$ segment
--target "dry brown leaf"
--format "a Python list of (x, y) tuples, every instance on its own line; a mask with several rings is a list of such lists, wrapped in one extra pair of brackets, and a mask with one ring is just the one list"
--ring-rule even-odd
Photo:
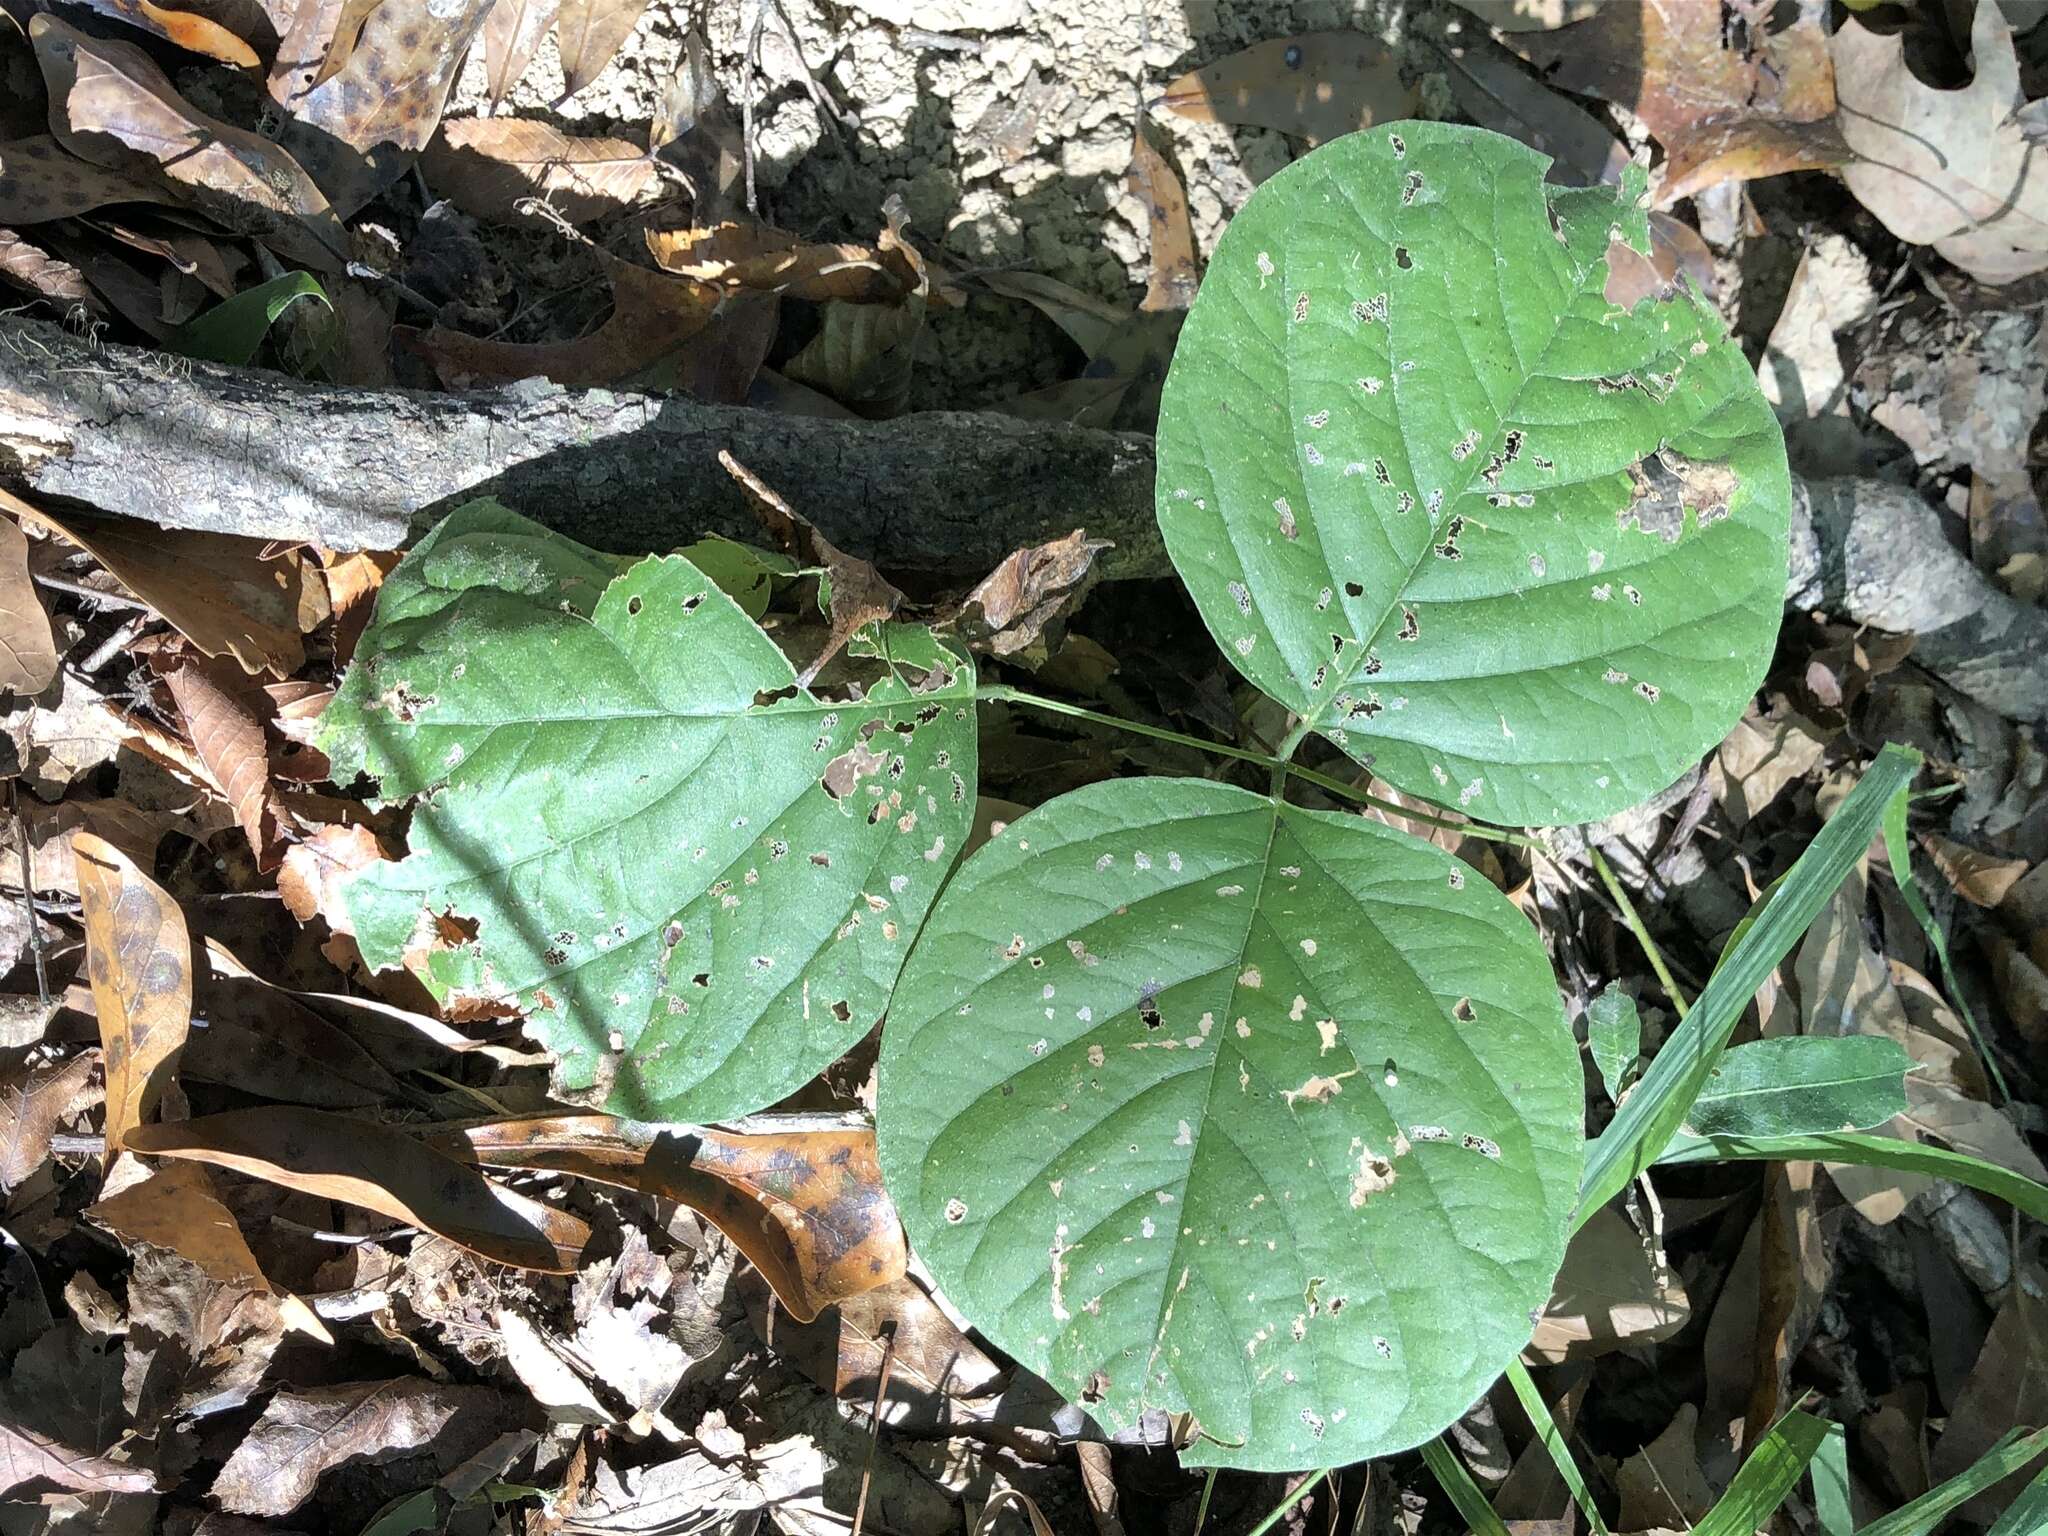
[(494, 1121), (439, 1134), (429, 1143), (449, 1155), (496, 1167), (558, 1171), (676, 1201), (709, 1217), (765, 1275), (785, 1310), (801, 1321), (810, 1322), (826, 1307), (896, 1279), (906, 1271), (907, 1251), (899, 1220), (882, 1187), (872, 1130), (853, 1127), (775, 1131), (653, 1126), (596, 1113)]
[(1150, 274), (1146, 294), (1139, 307), (1147, 311), (1186, 310), (1193, 301), (1200, 280), (1186, 195), (1179, 177), (1147, 139), (1142, 122), (1135, 133), (1132, 160), (1126, 179), (1127, 192), (1145, 206), (1148, 218)]
[(1478, 125), (1508, 135), (1554, 158), (1548, 179), (1570, 185), (1618, 184), (1630, 158), (1626, 146), (1592, 115), (1532, 78), (1520, 62), (1489, 37), (1479, 36), (1456, 47), (1446, 47), (1447, 77), (1462, 111)]
[(0, 278), (49, 302), (67, 315), (77, 310), (105, 319), (105, 309), (77, 266), (55, 256), (23, 237), (19, 232), (0, 225)]
[(1677, 1275), (1667, 1267), (1658, 1270), (1643, 1239), (1620, 1211), (1610, 1207), (1598, 1211), (1572, 1236), (1549, 1302), (1537, 1324), (1526, 1354), (1543, 1365), (1591, 1357), (1633, 1344), (1649, 1344), (1670, 1337), (1684, 1327), (1692, 1315), (1687, 1295)]
[(512, 1415), (512, 1404), (493, 1390), (412, 1378), (278, 1391), (225, 1464), (210, 1491), (222, 1508), (234, 1514), (277, 1516), (288, 1514), (310, 1497), (322, 1473), (345, 1464), (428, 1451), (449, 1467), (485, 1444)]
[(662, 361), (704, 331), (719, 303), (717, 289), (631, 264), (598, 252), (613, 287), (614, 309), (609, 319), (593, 333), (570, 341), (529, 344), (480, 339), (436, 325), (425, 333), (398, 327), (393, 335), (426, 357), (449, 387), (542, 377), (567, 387), (600, 386), (620, 382)]
[(1840, 164), (1847, 154), (1832, 118), (1836, 102), (1827, 39), (1816, 15), (1804, 14), (1790, 26), (1760, 38), (1750, 33), (1746, 51), (1729, 47), (1724, 39), (1722, 7), (1688, 0), (1639, 0), (1638, 4), (1602, 6), (1585, 19), (1554, 31), (1516, 34), (1510, 44), (1555, 87), (1617, 103), (1635, 113), (1668, 152), (1657, 202), (1662, 207), (1728, 179)]
[(95, 1051), (85, 1051), (59, 1064), (31, 1067), (22, 1063), (0, 1078), (0, 1192), (10, 1191), (38, 1170), (48, 1156), (51, 1138), (58, 1123), (84, 1088), (100, 1055)]
[(579, 1219), (487, 1181), (471, 1168), (391, 1128), (327, 1112), (290, 1105), (220, 1113), (174, 1124), (148, 1127), (129, 1139), (130, 1149), (155, 1156), (184, 1158), (229, 1168), (293, 1189), (358, 1206), (438, 1234), (493, 1262), (557, 1273), (572, 1272), (590, 1229)]
[(833, 300), (823, 306), (818, 334), (782, 368), (787, 377), (833, 397), (870, 419), (895, 415), (907, 404), (913, 380), (918, 340), (923, 334), (930, 284), (924, 260), (903, 236), (908, 217), (900, 200), (892, 196), (883, 207), (887, 223), (875, 244), (880, 260), (912, 275), (912, 284), (897, 302), (873, 304)]
[(1662, 1434), (1620, 1464), (1615, 1480), (1620, 1499), (1621, 1517), (1616, 1530), (1644, 1532), (1659, 1528), (1688, 1530), (1711, 1509), (1714, 1501), (1693, 1446), (1700, 1413), (1694, 1405), (1685, 1403)]
[(487, 88), (494, 110), (527, 70), (556, 18), (560, 0), (496, 0), (484, 25)]
[(1044, 647), (1047, 626), (1078, 606), (1093, 583), (1091, 573), (1096, 553), (1112, 546), (1109, 541), (1087, 539), (1079, 528), (1063, 538), (1014, 552), (965, 596), (957, 623), (972, 647), (1005, 657)]
[(341, 893), (346, 882), (362, 869), (394, 857), (367, 827), (331, 824), (286, 851), (278, 877), (278, 890), (286, 908), (299, 922), (309, 922), (318, 914), (334, 933), (353, 935), (353, 925)]
[(263, 718), (268, 712), (267, 699), (232, 662), (188, 654), (169, 656), (160, 651), (152, 659), (185, 721), (187, 733), (210, 780), (229, 804), (253, 851), (259, 870), (275, 869), (279, 860), (279, 828), (271, 783)]
[(24, 695), (38, 694), (55, 678), (59, 659), (47, 614), (37, 596), (28, 567), (28, 549), (26, 537), (16, 522), (0, 517), (0, 692), (11, 691)]
[(649, 253), (663, 270), (720, 287), (779, 294), (815, 302), (837, 299), (860, 303), (895, 303), (916, 289), (921, 278), (904, 246), (806, 242), (792, 234), (755, 221), (732, 219), (706, 227), (648, 231), (645, 237)]
[(808, 568), (821, 569), (829, 588), (829, 637), (823, 650), (802, 673), (798, 682), (806, 687), (826, 663), (835, 656), (857, 630), (870, 623), (886, 620), (900, 608), (905, 595), (884, 579), (871, 563), (839, 550), (774, 491), (725, 450), (720, 450), (719, 461), (746, 493), (752, 511), (782, 550)]
[(1970, 35), (1975, 74), (1967, 87), (1951, 91), (1926, 86), (1912, 74), (1904, 54), (1904, 34), (1882, 36), (1851, 18), (1834, 34), (1833, 59), (1842, 99), (1841, 130), (1857, 159), (1841, 172), (1851, 191), (1896, 237), (1911, 244), (1933, 244), (1939, 253), (1987, 284), (2008, 282), (2048, 267), (2048, 181), (2034, 162), (2035, 151), (2013, 114), (2022, 99), (2018, 62), (2010, 28), (1996, 0), (1980, 0)]
[(1981, 852), (1938, 833), (1922, 833), (1920, 843), (1957, 896), (1980, 908), (1997, 908), (2014, 885), (2029, 871), (2026, 859), (2001, 857)]
[[(370, 15), (382, 4), (384, 0), (339, 0), (333, 9), (337, 11), (324, 57), (309, 86), (316, 87), (333, 78), (346, 64), (360, 41), (363, 28)], [(330, 7), (323, 5), (323, 13)]]
[(562, 0), (558, 25), (558, 42), (565, 84), (564, 97), (580, 92), (600, 75), (635, 27), (649, 0)]
[(94, 1494), (152, 1492), (156, 1485), (154, 1476), (146, 1467), (80, 1452), (5, 1417), (0, 1417), (0, 1494), (15, 1500), (31, 1500), (38, 1493), (54, 1490)]
[(1826, 748), (1817, 728), (1786, 706), (1775, 709), (1767, 716), (1752, 712), (1744, 716), (1718, 750), (1712, 771), (1717, 780), (1715, 800), (1738, 830), (1766, 807), (1793, 781), (1803, 777), (1820, 763)]
[[(1943, 1480), (1964, 1472), (2014, 1426), (2048, 1424), (2048, 1275), (2035, 1264), (2019, 1270), (1951, 1410), (1946, 1429), (1934, 1449), (1930, 1470), (1934, 1479)], [(1957, 1512), (1961, 1520), (1987, 1525), (2009, 1504), (2032, 1472), (2030, 1467), (1979, 1495)]]
[(217, 21), (195, 9), (183, 6), (174, 9), (158, 6), (150, 0), (84, 0), (93, 10), (108, 14), (189, 50), (231, 65), (248, 68), (259, 67), (261, 60), (248, 43)]
[(1352, 131), (1413, 114), (1418, 97), (1403, 82), (1390, 54), (1359, 32), (1320, 32), (1263, 42), (1171, 81), (1159, 103), (1190, 120), (1264, 126), (1297, 135), (1313, 146)]
[(0, 144), (0, 224), (31, 225), (76, 216), (114, 203), (157, 203), (165, 194), (161, 180), (121, 169), (97, 165), (70, 154), (52, 135), (42, 134)]
[(255, 237), (288, 258), (323, 272), (337, 271), (347, 261), (348, 236), (315, 183), (285, 149), (267, 139), (196, 112), (141, 49), (131, 44), (95, 39), (48, 14), (38, 14), (28, 27), (51, 97), (51, 128), (66, 149), (95, 164), (163, 176), (165, 189), (239, 233)]
[(0, 488), (0, 506), (36, 520), (88, 551), (140, 600), (148, 604), (208, 656), (232, 655), (245, 671), (287, 675), (302, 666), (306, 656), (297, 623), (298, 592), (305, 581), (318, 579), (304, 570), (296, 553), (265, 560), (260, 542), (207, 532), (159, 529), (123, 520), (67, 513), (62, 521)]
[[(379, 4), (364, 20), (358, 40), (339, 70), (323, 81), (318, 74), (272, 75), (271, 92), (286, 112), (279, 139), (327, 194), (337, 214), (346, 219), (404, 174), (436, 132), (458, 67), (482, 23), (492, 0), (454, 0), (444, 5)], [(301, 43), (295, 28), (280, 56)]]
[(649, 152), (622, 138), (573, 136), (541, 121), (509, 118), (477, 118), (446, 122), (422, 155), (422, 169), (437, 192), (476, 218), (508, 223), (522, 216), (518, 204), (537, 198), (570, 224), (581, 224), (652, 199), (660, 189), (659, 166)]
[[(81, 827), (107, 840), (139, 864), (153, 865), (157, 846), (174, 819), (162, 813), (145, 811), (119, 799), (70, 798), (51, 806), (26, 796), (21, 803), (21, 813), (31, 852), (30, 882), (38, 892), (66, 897), (78, 896), (78, 875), (71, 834)], [(19, 883), (20, 840), (12, 820), (0, 820), (0, 859), (5, 861), (7, 883)]]
[(191, 1024), (191, 949), (184, 918), (176, 903), (114, 846), (88, 832), (73, 834), (91, 990), (98, 1018), (107, 1087), (105, 1137), (109, 1154), (120, 1150), (150, 1116), (172, 1076)]
[(816, 1318), (803, 1323), (774, 1308), (772, 1292), (761, 1277), (749, 1272), (738, 1278), (750, 1320), (764, 1343), (828, 1391), (865, 1412), (872, 1410), (884, 1354), (891, 1360), (890, 1386), (881, 1420), (891, 1425), (921, 1427), (985, 1416), (961, 1405), (996, 1391), (1007, 1370), (961, 1332), (915, 1281), (906, 1276), (823, 1309)]

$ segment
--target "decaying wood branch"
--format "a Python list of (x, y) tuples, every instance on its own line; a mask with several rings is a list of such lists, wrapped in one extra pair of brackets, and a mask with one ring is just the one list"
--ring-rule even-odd
[[(1080, 529), (1116, 544), (1099, 562), (1108, 577), (1162, 576), (1170, 570), (1153, 520), (1153, 446), (1147, 437), (972, 413), (927, 413), (870, 424), (529, 383), (490, 393), (451, 394), (330, 388), (117, 346), (92, 346), (50, 324), (0, 320), (0, 481), (160, 524), (351, 548), (397, 548), (460, 501), (486, 494), (592, 546), (626, 554), (674, 547), (710, 531), (758, 539), (756, 519), (716, 456), (729, 450), (841, 546), (903, 576), (969, 582), (1014, 550)], [(1798, 485), (1788, 601), (1921, 636), (1915, 660), (1976, 701), (2021, 721), (2048, 720), (2048, 611), (2012, 602), (1946, 544), (1935, 512), (1907, 489), (1874, 481), (1835, 480)]]

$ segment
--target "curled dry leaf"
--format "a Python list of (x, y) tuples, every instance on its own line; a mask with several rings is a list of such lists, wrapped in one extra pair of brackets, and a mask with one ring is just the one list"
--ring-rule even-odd
[(201, 114), (185, 102), (162, 71), (136, 45), (93, 38), (45, 13), (33, 18), (28, 29), (49, 90), (52, 132), (72, 153), (102, 166), (161, 174), (167, 191), (236, 231), (257, 238), (287, 258), (321, 271), (336, 271), (347, 261), (348, 238), (328, 200), (290, 153), (268, 139)]
[(902, 235), (908, 219), (900, 201), (892, 197), (883, 209), (889, 222), (876, 241), (880, 258), (913, 274), (912, 286), (894, 303), (859, 303), (834, 299), (824, 305), (819, 333), (782, 369), (790, 379), (820, 390), (872, 419), (895, 415), (907, 404), (913, 379), (918, 339), (923, 333), (930, 283), (923, 259)]
[(647, 231), (648, 250), (661, 269), (722, 288), (781, 294), (814, 302), (895, 303), (919, 288), (921, 276), (908, 246), (805, 242), (793, 234), (753, 221), (735, 219), (700, 228)]
[(710, 1218), (760, 1270), (789, 1314), (807, 1323), (828, 1306), (901, 1277), (908, 1253), (898, 1219), (881, 1183), (872, 1129), (837, 1125), (821, 1129), (724, 1129), (657, 1125), (594, 1114), (522, 1118), (489, 1122), (439, 1134), (429, 1144), (449, 1155), (496, 1167), (558, 1171), (682, 1203)]
[(13, 230), (0, 225), (0, 281), (11, 283), (53, 304), (67, 315), (80, 309), (104, 320), (106, 311), (77, 266), (51, 254)]
[(62, 520), (0, 489), (0, 506), (43, 524), (90, 553), (137, 598), (147, 604), (208, 656), (232, 655), (246, 672), (268, 671), (280, 677), (297, 670), (306, 660), (297, 622), (297, 593), (304, 582), (317, 579), (293, 553), (267, 560), (258, 541), (211, 533), (161, 529), (125, 520), (68, 513)]
[(74, 1449), (23, 1425), (0, 1416), (0, 1495), (26, 1500), (38, 1493), (56, 1490), (83, 1494), (147, 1493), (155, 1489), (155, 1476), (147, 1468)]
[(524, 75), (559, 11), (559, 0), (496, 0), (484, 24), (487, 90), (495, 110), (515, 83)]
[(394, 857), (367, 827), (330, 824), (285, 852), (277, 887), (287, 909), (299, 922), (309, 922), (318, 914), (336, 934), (353, 935), (354, 929), (342, 892), (349, 879), (366, 866)]
[(261, 60), (249, 44), (222, 24), (192, 7), (166, 8), (145, 0), (84, 0), (93, 10), (115, 17), (181, 47), (231, 65), (248, 68), (259, 67)]
[(38, 1170), (49, 1155), (50, 1141), (58, 1124), (87, 1083), (99, 1058), (98, 1052), (85, 1051), (59, 1064), (31, 1067), (23, 1063), (0, 1076), (0, 1192), (11, 1191)]
[(306, 1501), (324, 1472), (355, 1461), (377, 1461), (427, 1449), (449, 1467), (490, 1440), (510, 1415), (511, 1405), (499, 1394), (484, 1387), (460, 1386), (414, 1378), (279, 1391), (224, 1465), (210, 1492), (224, 1510), (243, 1515), (283, 1516)]
[(1191, 120), (1263, 126), (1299, 136), (1313, 146), (1352, 131), (1413, 114), (1418, 97), (1403, 82), (1391, 55), (1358, 32), (1321, 32), (1263, 42), (1181, 76), (1169, 84), (1159, 104)]
[(405, 172), (435, 134), (458, 67), (482, 23), (492, 0), (454, 0), (442, 5), (382, 4), (367, 15), (355, 46), (338, 72), (316, 84), (319, 75), (273, 76), (271, 90), (287, 113), (279, 138), (325, 192), (342, 218), (351, 216)]
[(2013, 887), (2029, 870), (2025, 858), (2001, 857), (1979, 851), (1938, 833), (1925, 833), (1919, 841), (1946, 881), (1965, 901), (1982, 908), (1998, 907)]
[(889, 619), (902, 604), (905, 595), (884, 579), (871, 563), (840, 551), (800, 514), (727, 451), (721, 449), (718, 460), (742, 487), (757, 518), (784, 551), (807, 567), (822, 570), (822, 594), (831, 626), (827, 645), (798, 679), (807, 688), (820, 669), (865, 625)]
[(593, 82), (617, 53), (646, 8), (648, 0), (562, 0), (558, 25), (558, 41), (565, 85), (565, 96), (576, 94)]
[(279, 863), (279, 832), (263, 720), (269, 712), (267, 699), (232, 662), (193, 654), (168, 655), (159, 651), (152, 659), (184, 718), (187, 732), (208, 777), (230, 806), (256, 857), (258, 868), (267, 872)]
[(24, 695), (38, 694), (55, 678), (59, 659), (47, 614), (37, 596), (28, 568), (27, 539), (16, 522), (0, 517), (0, 692), (11, 691)]
[(117, 848), (90, 833), (80, 832), (73, 835), (90, 984), (99, 1023), (107, 1086), (105, 1136), (109, 1153), (120, 1150), (148, 1118), (175, 1071), (177, 1057), (186, 1040), (191, 1020), (191, 949), (184, 918), (176, 903)]
[(699, 283), (629, 264), (600, 250), (598, 254), (613, 286), (614, 308), (611, 317), (592, 334), (564, 342), (527, 344), (481, 339), (436, 325), (426, 332), (396, 328), (393, 335), (428, 359), (445, 384), (486, 383), (540, 376), (569, 388), (615, 384), (664, 360), (705, 329), (718, 305), (718, 291)]
[(1831, 45), (1841, 99), (1841, 130), (1857, 158), (1841, 172), (1851, 191), (1895, 236), (1911, 244), (1933, 244), (1939, 253), (1986, 283), (2004, 283), (2048, 268), (2048, 182), (2033, 161), (2035, 151), (2014, 113), (2022, 101), (2019, 67), (2010, 29), (1997, 0), (1980, 0), (1970, 35), (1975, 74), (1967, 87), (1950, 91), (1926, 86), (1912, 74), (1904, 54), (1904, 35), (1881, 36), (1851, 19), (1838, 30)]
[(1077, 606), (1092, 584), (1094, 555), (1112, 545), (1107, 541), (1087, 539), (1079, 528), (1063, 538), (1014, 552), (964, 598), (958, 624), (972, 647), (1004, 657), (1043, 646), (1048, 625)]
[(171, 1125), (152, 1126), (128, 1140), (131, 1149), (154, 1156), (183, 1158), (229, 1168), (296, 1190), (349, 1203), (440, 1235), (485, 1259), (515, 1267), (561, 1273), (572, 1272), (590, 1230), (580, 1219), (494, 1184), (469, 1167), (393, 1129), (320, 1110), (275, 1106), (211, 1115)]
[(1525, 1354), (1532, 1360), (1547, 1364), (1588, 1358), (1633, 1344), (1648, 1344), (1673, 1336), (1691, 1319), (1686, 1291), (1674, 1271), (1657, 1264), (1648, 1245), (1618, 1210), (1604, 1207), (1573, 1235), (1548, 1303)]
[(650, 200), (661, 187), (658, 164), (649, 152), (622, 138), (573, 136), (543, 122), (509, 118), (477, 118), (447, 122), (422, 156), (422, 168), (433, 187), (465, 212), (487, 221), (510, 222), (521, 216), (520, 203), (537, 198), (570, 224), (581, 224)]
[(1180, 179), (1147, 138), (1142, 122), (1135, 133), (1132, 161), (1126, 180), (1127, 191), (1146, 207), (1149, 227), (1150, 279), (1140, 308), (1147, 311), (1184, 310), (1192, 303), (1199, 282), (1194, 243), (1186, 196)]

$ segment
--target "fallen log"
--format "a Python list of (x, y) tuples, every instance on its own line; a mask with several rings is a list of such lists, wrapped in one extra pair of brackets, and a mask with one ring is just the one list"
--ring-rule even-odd
[[(671, 548), (709, 532), (758, 540), (758, 522), (717, 455), (727, 450), (814, 521), (828, 539), (900, 576), (934, 582), (978, 580), (1014, 549), (1082, 530), (1115, 543), (1098, 564), (1109, 578), (1167, 575), (1170, 569), (1153, 517), (1153, 445), (1148, 437), (968, 412), (923, 413), (881, 422), (835, 420), (702, 404), (690, 399), (563, 389), (538, 380), (478, 394), (340, 388), (87, 341), (45, 322), (0, 319), (0, 482), (160, 524), (351, 549), (396, 549), (461, 501), (487, 494), (588, 545), (622, 554)], [(1919, 633), (1916, 661), (1977, 702), (2021, 721), (2048, 721), (2048, 609), (2017, 603), (1986, 581), (1943, 537), (1939, 514), (1905, 487), (1854, 479), (1795, 483), (1788, 604), (1825, 608), (1855, 622)]]

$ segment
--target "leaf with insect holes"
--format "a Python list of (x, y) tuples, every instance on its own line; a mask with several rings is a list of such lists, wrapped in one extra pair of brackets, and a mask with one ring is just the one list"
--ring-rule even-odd
[[(640, 1118), (715, 1120), (758, 1109), (792, 1092), (874, 1026), (925, 911), (972, 824), (976, 760), (971, 662), (924, 629), (887, 624), (851, 649), (872, 676), (863, 698), (838, 703), (800, 686), (795, 666), (716, 583), (681, 556), (653, 557), (625, 568), (490, 502), (473, 502), (442, 523), (386, 579), (354, 664), (323, 720), (319, 740), (341, 782), (368, 772), (391, 800), (418, 795), (405, 861), (370, 865), (343, 889), (361, 952), (378, 969), (410, 961), (441, 999), (513, 1001), (560, 1057), (561, 1082)], [(439, 938), (447, 912), (474, 937)]]
[(1710, 308), (1688, 292), (1623, 308), (1605, 297), (1610, 239), (1647, 249), (1639, 170), (1621, 191), (1546, 187), (1544, 157), (1486, 130), (1406, 121), (1334, 141), (1263, 183), (1224, 235), (1191, 311), (1164, 390), (1158, 440), (1158, 514), (1167, 549), (1220, 645), (1243, 674), (1392, 785), (1497, 823), (1570, 823), (1614, 813), (1663, 787), (1732, 725), (1763, 674), (1781, 618), (1790, 488), (1781, 435), (1744, 357)]
[(883, 1174), (913, 1243), (943, 1291), (996, 1343), (1116, 1429), (1154, 1408), (1193, 1413), (1202, 1431), (1185, 1461), (1273, 1471), (1346, 1464), (1417, 1444), (1459, 1417), (1525, 1345), (1564, 1255), (1582, 1153), (1582, 1074), (1547, 962), (1530, 925), (1493, 887), (1443, 851), (1367, 819), (1295, 808), (1214, 782), (1157, 778), (1100, 783), (1063, 796), (1015, 822), (965, 863), (934, 911), (893, 997), (881, 1058), (878, 1121)]

